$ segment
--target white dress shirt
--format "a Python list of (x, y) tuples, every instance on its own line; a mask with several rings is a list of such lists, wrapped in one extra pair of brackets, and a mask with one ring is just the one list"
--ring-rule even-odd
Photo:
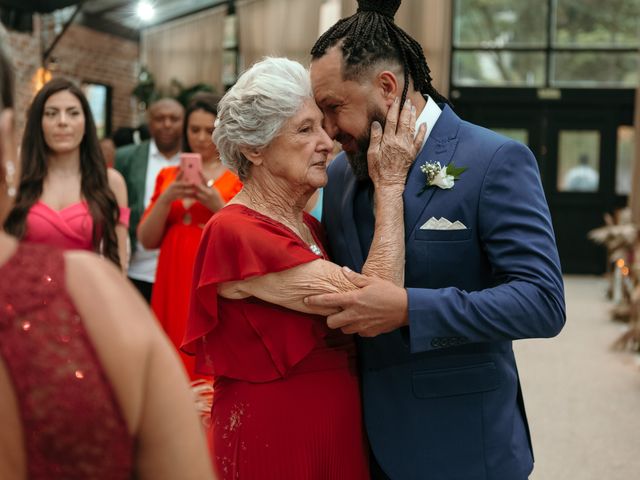
[(427, 130), (422, 145), (423, 148), (442, 111), (434, 100), (429, 95), (424, 95), (427, 102), (422, 111), (416, 120), (416, 125), (415, 129), (416, 135), (421, 125), (425, 123), (427, 124)]
[[(155, 277), (159, 252), (159, 249), (149, 250), (145, 249), (138, 240), (136, 243), (136, 250), (131, 258), (128, 271), (128, 276), (134, 279), (151, 283), (155, 283)], [(158, 149), (154, 141), (151, 140), (145, 181), (144, 200), (144, 208), (146, 209), (149, 204), (154, 193), (157, 175), (164, 167), (174, 166), (179, 164), (179, 152), (174, 155), (170, 158), (166, 158)]]

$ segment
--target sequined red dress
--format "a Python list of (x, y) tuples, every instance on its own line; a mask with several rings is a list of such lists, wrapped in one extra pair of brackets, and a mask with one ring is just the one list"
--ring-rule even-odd
[[(238, 301), (217, 296), (217, 284), (288, 269), (320, 258), (301, 239), (285, 226), (242, 205), (234, 204), (226, 207), (213, 216), (205, 228), (195, 263), (190, 315), (188, 320), (184, 349), (196, 353), (196, 363), (201, 372), (214, 374), (214, 395), (210, 436), (213, 459), (222, 480), (364, 480), (369, 478), (366, 444), (364, 438), (358, 379), (355, 366), (355, 346), (352, 338), (328, 328), (324, 317), (297, 312), (251, 297)], [(320, 247), (322, 234), (320, 224), (306, 213), (305, 220)]]
[(27, 463), (27, 475), (30, 480), (83, 479), (107, 480), (132, 478), (133, 466), (133, 441), (111, 387), (83, 324), (65, 288), (64, 258), (60, 251), (38, 244), (21, 244), (17, 251), (0, 269), (0, 355), (11, 380), (19, 404)]

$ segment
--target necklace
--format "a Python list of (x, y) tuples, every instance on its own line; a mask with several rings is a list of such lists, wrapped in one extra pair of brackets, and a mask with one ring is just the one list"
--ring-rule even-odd
[[(267, 211), (263, 208), (255, 206), (260, 204), (260, 202), (253, 201), (250, 197), (247, 197), (247, 191), (243, 188), (233, 200), (237, 202), (240, 199), (240, 203), (257, 212), (283, 225), (297, 235), (302, 242), (306, 244), (309, 249), (316, 255), (324, 259), (324, 255), (321, 249), (316, 243), (312, 233), (307, 225), (306, 225), (303, 220), (302, 225), (307, 235), (303, 235), (300, 229), (290, 222), (279, 215), (273, 215), (273, 213)], [(245, 201), (243, 197), (247, 198)]]
[[(306, 243), (310, 250), (316, 255), (324, 258), (322, 251), (316, 243), (307, 225), (303, 223), (304, 228), (308, 233), (308, 237), (303, 236), (300, 230), (293, 225), (287, 221), (281, 219), (280, 222), (294, 232), (302, 241)], [(312, 239), (308, 242), (307, 238)]]

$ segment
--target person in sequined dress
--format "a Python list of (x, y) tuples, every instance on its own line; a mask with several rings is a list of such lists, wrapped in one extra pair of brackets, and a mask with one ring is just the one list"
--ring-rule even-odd
[[(16, 480), (123, 479), (214, 479), (201, 428), (179, 360), (142, 300), (113, 264), (89, 252), (67, 252), (39, 244), (21, 243), (0, 229), (0, 426), (0, 478)], [(6, 54), (0, 51), (0, 222), (5, 219), (14, 202), (19, 174), (13, 117), (13, 73)], [(0, 30), (0, 50), (7, 41)]]

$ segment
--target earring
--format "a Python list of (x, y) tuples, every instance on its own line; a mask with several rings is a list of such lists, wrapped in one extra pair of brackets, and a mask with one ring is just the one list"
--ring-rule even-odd
[(7, 195), (11, 198), (15, 197), (17, 193), (17, 190), (14, 182), (16, 170), (15, 165), (12, 161), (8, 160), (5, 165), (6, 173), (5, 177), (5, 181), (7, 185)]

